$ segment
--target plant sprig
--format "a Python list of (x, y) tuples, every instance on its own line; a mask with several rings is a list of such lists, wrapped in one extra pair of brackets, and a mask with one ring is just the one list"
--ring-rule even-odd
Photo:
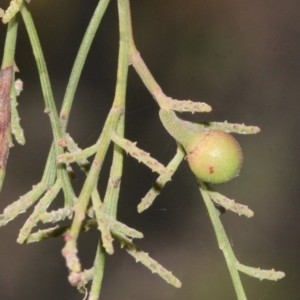
[[(20, 231), (18, 243), (30, 243), (63, 236), (66, 242), (62, 252), (69, 270), (69, 281), (81, 291), (86, 291), (85, 284), (92, 282), (88, 300), (94, 300), (99, 298), (104, 273), (105, 257), (114, 253), (113, 240), (117, 240), (126, 251), (138, 261), (172, 285), (179, 288), (182, 284), (173, 274), (152, 258), (145, 252), (134, 245), (131, 239), (139, 239), (143, 237), (142, 233), (117, 220), (117, 210), (123, 173), (124, 153), (128, 153), (135, 159), (144, 164), (159, 175), (154, 184), (138, 206), (138, 212), (142, 212), (151, 206), (166, 184), (177, 170), (184, 157), (188, 160), (191, 153), (189, 147), (196, 134), (201, 133), (201, 137), (205, 138), (213, 131), (229, 132), (241, 134), (254, 134), (260, 131), (259, 127), (225, 122), (188, 122), (176, 116), (175, 111), (197, 113), (211, 111), (212, 107), (203, 102), (174, 99), (164, 94), (143, 60), (134, 43), (129, 0), (118, 0), (119, 32), (119, 53), (115, 95), (100, 136), (94, 145), (81, 150), (66, 130), (75, 94), (84, 65), (93, 40), (110, 1), (106, 0), (99, 1), (81, 44), (70, 77), (66, 90), (61, 111), (57, 111), (43, 53), (35, 26), (27, 3), (22, 0), (13, 0), (8, 8), (2, 15), (2, 22), (9, 22), (3, 63), (12, 70), (14, 65), (14, 51), (17, 30), (16, 23), (19, 11), (23, 18), (38, 68), (45, 106), (45, 112), (48, 113), (53, 135), (53, 141), (41, 181), (30, 191), (8, 206), (0, 217), (0, 226), (4, 226), (37, 202), (31, 214)], [(159, 114), (165, 128), (174, 138), (177, 144), (177, 152), (166, 167), (124, 136), (128, 69), (131, 64), (160, 108)], [(215, 205), (221, 206), (225, 209), (247, 217), (252, 217), (254, 213), (247, 206), (237, 203), (212, 189), (207, 182), (197, 178), (197, 184), (210, 216), (220, 248), (223, 252), (238, 299), (243, 300), (247, 298), (239, 275), (239, 271), (259, 279), (278, 280), (286, 275), (281, 272), (250, 267), (239, 263), (232, 249)], [(82, 267), (77, 247), (79, 235), (96, 227), (99, 231), (99, 238), (93, 266), (86, 270)], [(97, 184), (104, 160), (109, 150), (109, 144), (113, 144), (113, 158), (105, 194), (101, 197)], [(12, 123), (11, 130), (19, 143), (24, 143), (23, 132), (19, 124), (16, 99), (21, 87), (17, 86), (12, 88), (10, 95), (12, 99)], [(69, 175), (71, 171), (71, 164), (76, 162), (86, 175), (86, 179), (78, 196), (74, 193)], [(58, 210), (48, 211), (49, 206), (62, 188), (64, 196), (64, 204)], [(53, 227), (32, 232), (33, 227), (38, 226), (38, 222), (55, 223)], [(67, 218), (71, 220), (69, 225), (63, 227), (58, 223)], [(13, 71), (8, 79), (9, 89), (14, 81)], [(184, 134), (180, 137), (177, 132), (184, 128)], [(91, 164), (87, 158), (92, 158)], [(162, 117), (165, 112), (167, 118)], [(6, 134), (10, 134), (10, 127)], [(3, 81), (0, 89), (3, 89)]]

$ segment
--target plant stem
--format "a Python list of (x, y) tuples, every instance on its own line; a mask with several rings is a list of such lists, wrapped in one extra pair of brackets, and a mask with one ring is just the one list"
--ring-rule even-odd
[(78, 198), (77, 202), (74, 208), (75, 212), (70, 232), (66, 239), (66, 244), (63, 250), (63, 254), (66, 258), (69, 269), (74, 272), (80, 272), (81, 266), (75, 254), (77, 252), (76, 248), (78, 235), (79, 234), (82, 222), (84, 220), (87, 206), (92, 192), (96, 185), (102, 165), (110, 143), (110, 134), (112, 130), (116, 128), (120, 115), (123, 111), (116, 107), (112, 108), (107, 118), (102, 132), (99, 139), (98, 143), (99, 147), (91, 167)]
[[(69, 82), (62, 108), (61, 116), (68, 116), (73, 102), (74, 94), (78, 84), (79, 79), (87, 54), (89, 50), (96, 31), (99, 26), (100, 22), (110, 0), (101, 0), (96, 9), (83, 40), (72, 71)], [(27, 6), (21, 10), (29, 35), (31, 39), (39, 70), (40, 76), (44, 71), (46, 78), (42, 82), (46, 82), (46, 84), (42, 84), (43, 92), (48, 95), (49, 101), (54, 104), (54, 101), (49, 80), (47, 77), (47, 71), (42, 52), (30, 13)], [(62, 188), (64, 189), (66, 200), (65, 202), (67, 206), (72, 206), (73, 203), (74, 193), (69, 180), (67, 173), (63, 167), (59, 167), (63, 169), (61, 176), (63, 180)], [(47, 160), (47, 166), (44, 173), (44, 176), (50, 172), (51, 173), (56, 172), (56, 159), (57, 155), (53, 155), (50, 153)], [(50, 152), (60, 153), (62, 149), (58, 147), (57, 139), (58, 141), (61, 137), (61, 130), (56, 130), (57, 133), (55, 141), (52, 146)], [(61, 118), (62, 129), (66, 128), (68, 117)], [(52, 112), (54, 109), (54, 123), (58, 125), (58, 116), (56, 112), (56, 108), (52, 108)], [(51, 180), (45, 182), (48, 186), (52, 185)], [(50, 114), (50, 119), (53, 120), (53, 119)]]
[(186, 154), (183, 148), (179, 143), (177, 146), (177, 150), (176, 154), (170, 162), (168, 163), (167, 168), (170, 172), (169, 175), (160, 175), (157, 179), (155, 183), (142, 200), (138, 206), (138, 212), (140, 213), (147, 209), (151, 206), (155, 199), (160, 193), (163, 188), (167, 182), (171, 180), (171, 177), (175, 172), (184, 158)]
[[(122, 108), (124, 112), (120, 118), (118, 124), (116, 131), (120, 137), (124, 137), (125, 123), (125, 105), (127, 80), (129, 61), (129, 46), (130, 26), (129, 28), (130, 20), (130, 5), (128, 0), (118, 0), (119, 25), (120, 39), (120, 45), (118, 62), (117, 81), (115, 93), (115, 98), (114, 102)], [(115, 144), (114, 145), (113, 159), (107, 188), (104, 200), (105, 211), (110, 217), (116, 218), (118, 198), (119, 198), (120, 186), (123, 167), (123, 152), (122, 148)]]
[[(125, 105), (127, 81), (129, 61), (130, 24), (130, 4), (128, 0), (118, 0), (119, 27), (120, 37), (120, 45), (118, 62), (117, 81), (115, 93), (115, 102), (123, 109), (124, 113), (120, 118), (116, 132), (120, 137), (124, 137), (125, 125)], [(104, 200), (105, 211), (110, 217), (116, 218), (117, 210), (123, 167), (123, 152), (122, 148), (115, 144), (114, 145), (113, 159), (107, 188)]]
[[(25, 24), (33, 50), (34, 55), (37, 65), (41, 83), (42, 90), (44, 98), (45, 106), (45, 111), (49, 116), (54, 138), (55, 157), (63, 153), (63, 148), (58, 144), (62, 139), (62, 132), (60, 127), (58, 115), (52, 91), (45, 60), (43, 54), (42, 50), (36, 30), (29, 10), (28, 8), (28, 4), (24, 2), (20, 10), (21, 14)], [(64, 191), (65, 199), (65, 205), (70, 206), (73, 204), (74, 197), (74, 193), (65, 167), (61, 164), (57, 165), (54, 159), (52, 166), (57, 169), (57, 175), (62, 181), (62, 186)]]
[(206, 206), (208, 210), (210, 218), (211, 219), (218, 242), (219, 247), (223, 252), (230, 273), (234, 286), (238, 300), (247, 300), (242, 284), (237, 268), (237, 261), (229, 242), (228, 238), (219, 217), (218, 212), (209, 196), (208, 191), (208, 187), (202, 182), (198, 180), (200, 188), (200, 192), (204, 200)]
[[(123, 167), (123, 149), (116, 144), (114, 144), (113, 154), (113, 158), (110, 173), (109, 179), (107, 185), (104, 201), (104, 205), (105, 213), (110, 216), (116, 219), (118, 202), (120, 190), (121, 182)], [(118, 125), (117, 132), (120, 136), (124, 136), (124, 119), (125, 119), (122, 115)]]
[(131, 19), (129, 19), (130, 33), (129, 37), (130, 51), (130, 61), (133, 66), (141, 79), (148, 90), (152, 95), (159, 105), (161, 108), (163, 105), (163, 103), (166, 97), (161, 88), (152, 75), (147, 66), (141, 57), (139, 52), (136, 47), (135, 44), (133, 36), (132, 24)]
[(17, 15), (9, 22), (8, 26), (7, 31), (4, 48), (3, 58), (2, 62), (1, 69), (5, 69), (5, 68), (14, 66), (14, 61), (17, 35), (18, 23), (18, 17)]
[(89, 300), (95, 300), (99, 299), (101, 288), (103, 276), (105, 263), (105, 251), (102, 245), (101, 240), (100, 238), (99, 240), (97, 250), (94, 263), (94, 273), (93, 280), (89, 297)]
[(55, 104), (47, 69), (45, 60), (43, 54), (39, 39), (32, 19), (31, 14), (26, 3), (25, 2), (22, 6), (20, 11), (22, 15), (29, 37), (31, 45), (33, 49), (33, 53), (36, 61), (40, 78), (42, 90), (44, 98), (45, 104), (45, 112), (49, 115), (54, 137), (56, 154), (61, 154), (63, 151), (61, 147), (59, 147), (59, 142), (62, 137), (60, 126), (59, 124), (57, 110)]
[(133, 66), (141, 79), (148, 90), (152, 95), (159, 105), (161, 108), (163, 105), (163, 99), (166, 98), (166, 97), (161, 88), (152, 75), (147, 66), (141, 57), (140, 54), (136, 48), (135, 44), (134, 43), (133, 38), (131, 35), (130, 44), (130, 60)]
[(85, 34), (81, 44), (75, 61), (72, 70), (64, 98), (60, 115), (60, 120), (62, 131), (66, 130), (67, 123), (69, 118), (70, 112), (72, 106), (75, 93), (77, 89), (78, 83), (89, 51), (93, 40), (100, 24), (103, 16), (106, 10), (110, 0), (101, 0), (98, 4), (91, 20)]
[(128, 38), (129, 34), (127, 29), (129, 12), (129, 3), (124, 0), (119, 0), (118, 4), (120, 23), (120, 44), (118, 64), (117, 79), (115, 95), (111, 111), (108, 116), (101, 134), (97, 143), (99, 146), (90, 170), (84, 184), (75, 207), (75, 213), (70, 232), (66, 239), (66, 244), (63, 250), (63, 254), (66, 259), (68, 268), (73, 272), (81, 272), (81, 265), (77, 256), (77, 240), (80, 230), (83, 219), (84, 221), (87, 206), (92, 192), (96, 186), (101, 168), (110, 143), (110, 137), (111, 131), (116, 131), (120, 116), (124, 113), (127, 79), (129, 59), (129, 47)]

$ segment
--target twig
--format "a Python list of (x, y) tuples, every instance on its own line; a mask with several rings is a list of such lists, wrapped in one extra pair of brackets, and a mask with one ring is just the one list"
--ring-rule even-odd
[(174, 157), (167, 166), (167, 170), (169, 170), (170, 174), (166, 175), (160, 175), (153, 186), (145, 196), (142, 200), (138, 206), (138, 212), (140, 213), (142, 212), (151, 206), (155, 199), (160, 193), (163, 188), (168, 181), (171, 180), (171, 176), (174, 174), (185, 155), (185, 153), (181, 145), (178, 144), (176, 155)]
[(121, 244), (121, 246), (125, 248), (129, 254), (135, 258), (136, 262), (140, 262), (154, 273), (156, 273), (162, 278), (170, 284), (171, 284), (175, 287), (179, 288), (181, 287), (181, 283), (171, 272), (167, 270), (161, 265), (156, 261), (149, 256), (148, 254), (143, 251), (139, 249), (127, 238), (125, 236), (113, 234), (115, 238), (118, 239)]
[(207, 191), (207, 186), (202, 182), (198, 180), (200, 189), (200, 193), (201, 193), (206, 206), (208, 210), (209, 215), (213, 225), (215, 233), (217, 237), (219, 247), (223, 252), (234, 286), (238, 300), (247, 300), (244, 290), (237, 268), (236, 263), (236, 259), (222, 224), (219, 218), (218, 213), (211, 200)]

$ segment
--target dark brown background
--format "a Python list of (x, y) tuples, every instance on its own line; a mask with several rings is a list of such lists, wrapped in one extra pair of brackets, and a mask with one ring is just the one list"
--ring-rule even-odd
[[(260, 126), (262, 131), (258, 136), (238, 136), (244, 151), (245, 161), (240, 177), (217, 189), (226, 195), (250, 206), (255, 212), (254, 218), (247, 219), (228, 212), (222, 218), (238, 259), (248, 265), (285, 271), (286, 278), (278, 282), (261, 281), (241, 275), (249, 300), (300, 300), (299, 176), (300, 169), (298, 128), (300, 88), (300, 1), (262, 0), (245, 1), (235, 0), (184, 0), (158, 0), (144, 1), (131, 1), (134, 31), (137, 46), (153, 74), (167, 95), (180, 99), (195, 99), (207, 102), (213, 107), (213, 113), (195, 116), (199, 120), (225, 120)], [(101, 300), (129, 300), (236, 299), (222, 253), (218, 248), (212, 227), (193, 177), (184, 163), (152, 207), (141, 215), (137, 213), (136, 206), (151, 186), (156, 175), (130, 157), (126, 157), (123, 183), (118, 215), (120, 220), (144, 233), (146, 238), (136, 243), (181, 279), (183, 287), (176, 290), (134, 260), (116, 245), (116, 255), (107, 258)], [(0, 230), (0, 300), (29, 299), (60, 300), (84, 298), (67, 282), (67, 272), (61, 250), (64, 244), (62, 239), (50, 240), (37, 244), (19, 245), (15, 242), (19, 230), (29, 213), (22, 215)], [(17, 48), (17, 64), (21, 71), (18, 76), (24, 81), (24, 91), (19, 99), (19, 110), (27, 141), (24, 147), (17, 145), (10, 152), (7, 173), (0, 204), (1, 211), (40, 180), (51, 141), (51, 130), (48, 116), (43, 113), (44, 107), (35, 64), (24, 26), (21, 21)], [(68, 130), (83, 149), (96, 141), (113, 98), (117, 62), (118, 36), (116, 1), (112, 1), (95, 40), (80, 82)], [(60, 107), (72, 65), (86, 27), (96, 5), (97, 0), (33, 1), (30, 5), (45, 54), (57, 104)], [(129, 78), (126, 135), (163, 163), (167, 163), (175, 152), (175, 143), (159, 123), (157, 106), (132, 69)], [(90, 232), (80, 240), (80, 254), (87, 268), (91, 266), (95, 252), (97, 232)], [(100, 189), (104, 191), (109, 161), (101, 177)], [(4, 41), (6, 26), (0, 25), (1, 46)], [(79, 191), (83, 178), (80, 173), (74, 187)], [(8, 1), (0, 0), (0, 7), (6, 8)], [(61, 197), (57, 202), (57, 207), (63, 202)]]

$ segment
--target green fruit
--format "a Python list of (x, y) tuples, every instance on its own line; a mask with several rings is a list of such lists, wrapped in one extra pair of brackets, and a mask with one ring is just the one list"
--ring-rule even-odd
[(240, 146), (233, 136), (222, 131), (203, 131), (193, 138), (186, 146), (187, 156), (187, 160), (192, 171), (199, 179), (205, 182), (216, 184), (227, 182), (238, 175), (242, 164), (243, 158), (242, 151)]
[(201, 180), (208, 183), (214, 183), (214, 184), (227, 182), (238, 175), (241, 167), (243, 158), (241, 149), (238, 143), (230, 134), (217, 130), (210, 130), (200, 129), (192, 123), (183, 120), (177, 117), (173, 110), (161, 109), (159, 113), (161, 121), (170, 134), (183, 146), (187, 154), (187, 160), (193, 173)]

